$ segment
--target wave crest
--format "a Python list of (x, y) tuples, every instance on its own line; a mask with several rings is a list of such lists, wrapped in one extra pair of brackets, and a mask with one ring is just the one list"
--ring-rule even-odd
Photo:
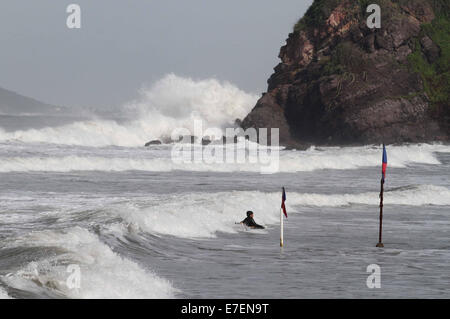
[[(210, 193), (197, 193), (159, 197), (153, 198), (151, 202), (144, 205), (128, 204), (114, 207), (111, 211), (135, 227), (149, 233), (191, 238), (215, 237), (217, 232), (223, 232), (234, 233), (243, 227), (235, 224), (243, 219), (247, 209), (255, 212), (258, 220), (261, 224), (272, 225), (279, 223), (279, 214), (281, 197), (280, 193), (267, 193), (256, 191), (242, 192), (234, 191), (209, 194)], [(354, 205), (366, 205), (375, 206), (379, 205), (378, 192), (371, 192), (356, 194), (327, 194), (295, 193), (288, 193), (287, 208), (290, 213), (301, 213), (302, 207), (306, 206), (315, 207), (338, 207)], [(421, 185), (385, 192), (384, 204), (393, 205), (421, 206), (430, 205), (446, 206), (450, 204), (450, 190), (445, 187), (429, 185)]]
[[(215, 163), (209, 164), (205, 163), (183, 162), (172, 161), (170, 157), (170, 146), (165, 146), (165, 148), (154, 152), (138, 151), (124, 154), (123, 150), (100, 150), (90, 155), (75, 155), (61, 156), (73, 151), (64, 149), (58, 151), (58, 156), (47, 157), (47, 152), (44, 156), (12, 157), (0, 157), (0, 172), (27, 172), (31, 171), (40, 172), (99, 171), (119, 172), (136, 170), (141, 171), (166, 172), (179, 170), (186, 171), (235, 172), (261, 172), (261, 165), (252, 163), (248, 161), (243, 163)], [(280, 151), (279, 164), (279, 172), (293, 173), (327, 169), (346, 170), (380, 166), (380, 147), (364, 146), (366, 147), (332, 148), (324, 148), (320, 149), (312, 148), (306, 151)], [(438, 145), (421, 144), (405, 146), (391, 146), (389, 150), (389, 168), (404, 168), (411, 164), (420, 164), (437, 165), (441, 164), (435, 153), (440, 152), (450, 152), (450, 146)], [(80, 150), (75, 150), (75, 154), (80, 154)]]
[(211, 79), (196, 81), (192, 79), (169, 74), (149, 87), (140, 90), (140, 95), (137, 100), (127, 104), (118, 112), (117, 117), (128, 118), (128, 120), (121, 122), (113, 120), (93, 119), (89, 121), (77, 122), (64, 126), (6, 132), (0, 129), (0, 141), (18, 141), (28, 143), (50, 143), (68, 145), (91, 146), (97, 147), (110, 145), (132, 147), (141, 146), (149, 140), (170, 136), (173, 130), (177, 128), (188, 128), (192, 133), (194, 120), (201, 120), (205, 128), (211, 127), (223, 129), (227, 127), (232, 127), (235, 120), (246, 116), (255, 104), (258, 96), (246, 93), (230, 83)]
[[(52, 291), (58, 295), (62, 295), (71, 298), (154, 298), (173, 298), (174, 289), (167, 281), (158, 277), (152, 273), (143, 269), (136, 263), (119, 256), (93, 234), (83, 228), (75, 227), (62, 232), (54, 231), (46, 231), (34, 232), (24, 238), (15, 241), (9, 246), (16, 247), (20, 246), (29, 247), (53, 247), (63, 249), (64, 253), (45, 259), (29, 263), (26, 267), (14, 273), (2, 277), (2, 281), (15, 288), (33, 292), (39, 294), (43, 289)], [(79, 265), (81, 272), (81, 285), (79, 289), (69, 289), (65, 282), (68, 276), (67, 269), (67, 262)]]

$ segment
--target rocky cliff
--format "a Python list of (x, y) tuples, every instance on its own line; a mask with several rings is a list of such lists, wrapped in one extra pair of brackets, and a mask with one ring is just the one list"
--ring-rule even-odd
[[(450, 36), (450, 6), (447, 0), (315, 0), (305, 15), (296, 25), (279, 54), (281, 61), (268, 81), (268, 90), (241, 124), (245, 128), (279, 127), (281, 144), (315, 143), (320, 144), (346, 144), (445, 141), (449, 140)], [(366, 21), (370, 13), (366, 13), (366, 8), (371, 2), (381, 6), (381, 29), (369, 29)]]

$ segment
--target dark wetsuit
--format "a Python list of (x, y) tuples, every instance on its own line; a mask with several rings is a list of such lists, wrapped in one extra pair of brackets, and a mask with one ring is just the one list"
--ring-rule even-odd
[(253, 218), (249, 217), (248, 217), (241, 222), (248, 227), (249, 227), (257, 229), (264, 229), (265, 227), (260, 225), (255, 222)]

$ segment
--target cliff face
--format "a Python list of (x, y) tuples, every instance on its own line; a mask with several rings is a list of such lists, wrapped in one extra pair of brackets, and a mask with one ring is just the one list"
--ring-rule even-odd
[[(245, 128), (279, 127), (281, 144), (315, 143), (320, 144), (375, 143), (415, 142), (449, 140), (449, 95), (450, 71), (449, 35), (450, 25), (448, 17), (449, 5), (447, 0), (340, 0), (316, 0), (288, 37), (286, 45), (281, 48), (279, 57), (281, 61), (268, 81), (268, 90), (241, 124)], [(382, 29), (369, 29), (366, 22), (367, 17), (366, 6), (372, 3), (380, 4), (382, 16)]]

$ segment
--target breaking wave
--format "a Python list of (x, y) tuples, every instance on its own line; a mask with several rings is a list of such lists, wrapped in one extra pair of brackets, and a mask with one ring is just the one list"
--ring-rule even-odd
[(142, 145), (152, 139), (170, 136), (174, 128), (187, 128), (193, 132), (193, 126), (194, 120), (201, 120), (205, 128), (210, 127), (219, 128), (232, 127), (236, 119), (245, 117), (256, 103), (257, 96), (244, 92), (228, 82), (220, 82), (214, 79), (196, 81), (192, 79), (169, 74), (148, 88), (141, 90), (139, 99), (126, 105), (118, 112), (117, 117), (130, 119), (122, 123), (114, 120), (94, 119), (87, 121), (77, 122), (64, 126), (6, 132), (0, 129), (0, 141), (18, 141), (28, 143), (46, 143), (87, 146), (105, 146), (109, 145), (133, 147)]
[[(242, 206), (257, 213), (257, 221), (267, 226), (279, 223), (280, 193), (267, 193), (256, 191), (243, 192), (233, 191), (235, 192), (207, 193), (197, 193), (178, 195), (166, 195), (154, 198), (150, 203), (140, 204), (125, 204), (112, 208), (111, 212), (122, 218), (126, 223), (146, 232), (173, 236), (190, 238), (215, 237), (217, 232), (226, 232), (231, 233), (241, 230), (243, 226), (234, 224), (243, 219)], [(320, 207), (338, 207), (354, 205), (379, 205), (379, 192), (369, 192), (358, 194), (330, 194), (288, 193), (287, 208), (290, 213), (301, 213), (303, 206)], [(450, 192), (449, 188), (430, 185), (421, 185), (386, 191), (384, 200), (385, 204), (416, 206), (432, 205), (445, 206), (450, 205)]]
[(7, 293), (1, 286), (0, 288), (0, 299), (11, 299), (11, 298)]
[[(20, 270), (0, 277), (2, 281), (14, 288), (36, 293), (40, 295), (46, 291), (57, 295), (72, 298), (129, 298), (133, 299), (144, 298), (173, 298), (175, 290), (168, 281), (160, 278), (151, 272), (142, 268), (134, 262), (119, 256), (93, 234), (83, 228), (75, 227), (62, 232), (54, 231), (46, 231), (34, 232), (29, 235), (14, 242), (9, 246), (16, 247), (50, 247), (59, 249), (64, 252), (53, 257), (31, 262)], [(74, 264), (80, 266), (80, 287), (70, 289), (66, 282), (69, 274), (66, 267), (70, 264)]]
[[(234, 172), (240, 171), (249, 172), (260, 172), (263, 165), (248, 162), (244, 163), (230, 163), (214, 164), (171, 161), (170, 156), (170, 148), (166, 148), (166, 153), (154, 153), (136, 152), (127, 153), (125, 158), (123, 153), (105, 152), (106, 156), (102, 156), (100, 151), (91, 156), (70, 155), (66, 156), (38, 157), (33, 156), (25, 157), (0, 157), (0, 172), (41, 172), (98, 171), (118, 172), (135, 170), (140, 171), (165, 172), (178, 170), (187, 171)], [(375, 167), (380, 165), (380, 147), (366, 146), (362, 147), (328, 148), (314, 148), (304, 151), (281, 151), (279, 158), (279, 172), (299, 172), (326, 169), (335, 169), (339, 170), (356, 169), (366, 167)], [(413, 164), (420, 164), (437, 165), (441, 164), (436, 155), (439, 152), (450, 152), (450, 146), (440, 145), (418, 144), (420, 145), (394, 146), (389, 146), (389, 167), (400, 168)]]

